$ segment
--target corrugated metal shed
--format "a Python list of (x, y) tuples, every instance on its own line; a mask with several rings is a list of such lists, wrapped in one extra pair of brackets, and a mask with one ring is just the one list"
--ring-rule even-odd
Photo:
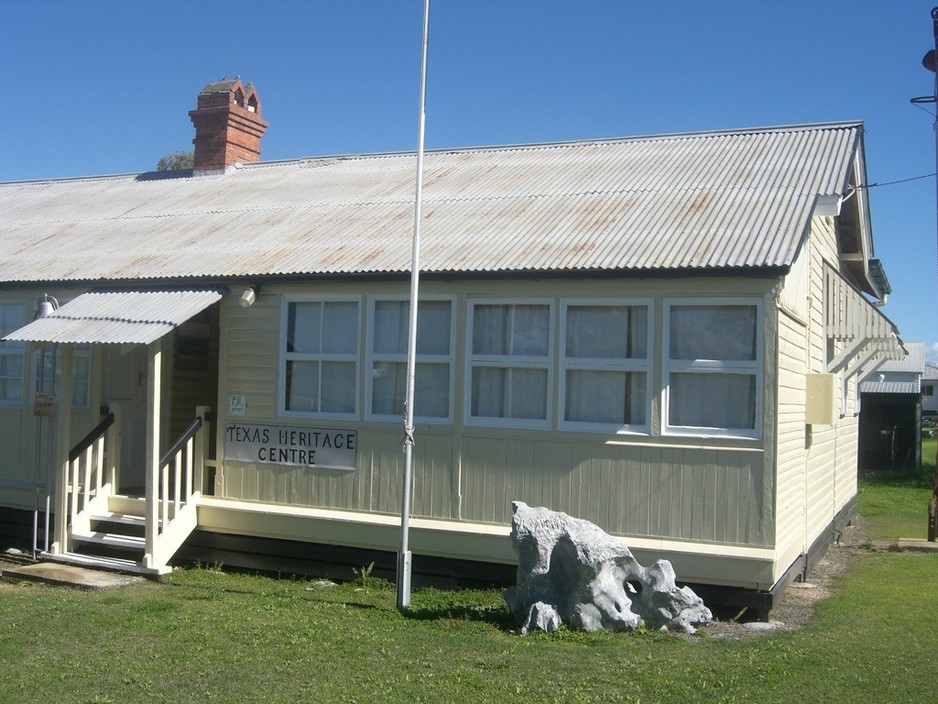
[(163, 291), (89, 292), (80, 295), (46, 317), (34, 321), (1, 339), (20, 341), (68, 343), (147, 344), (156, 340), (220, 299), (221, 292), (213, 290), (198, 291)]
[[(818, 197), (840, 197), (849, 178), (863, 128), (859, 123), (829, 124), (541, 145), (437, 151), (426, 154), (421, 255), (423, 272), (451, 273), (672, 271), (786, 267), (793, 261)], [(154, 174), (0, 184), (0, 281), (123, 281), (297, 275), (403, 274), (410, 268), (415, 158), (414, 153), (320, 158), (252, 164), (215, 176), (161, 178)]]
[(874, 372), (862, 380), (860, 384), (860, 392), (864, 394), (919, 394), (921, 390), (921, 380), (925, 370), (924, 353), (924, 343), (913, 341), (903, 343), (908, 353), (903, 359), (887, 361)]

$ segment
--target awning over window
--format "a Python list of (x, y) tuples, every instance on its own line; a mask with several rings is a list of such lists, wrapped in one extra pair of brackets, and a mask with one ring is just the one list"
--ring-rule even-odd
[(190, 290), (186, 291), (129, 291), (89, 292), (80, 295), (45, 317), (34, 321), (2, 338), (8, 341), (67, 343), (147, 344), (155, 341), (217, 301), (221, 299), (222, 293), (216, 290)]

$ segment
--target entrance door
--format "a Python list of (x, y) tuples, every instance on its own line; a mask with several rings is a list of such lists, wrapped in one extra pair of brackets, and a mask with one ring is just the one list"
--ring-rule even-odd
[(146, 345), (108, 346), (106, 368), (105, 398), (121, 404), (122, 413), (121, 432), (121, 442), (118, 493), (143, 496), (146, 476), (146, 452), (148, 393), (148, 358)]

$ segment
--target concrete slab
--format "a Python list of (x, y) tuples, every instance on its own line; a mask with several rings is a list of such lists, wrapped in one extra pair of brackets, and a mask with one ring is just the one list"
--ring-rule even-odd
[(899, 551), (931, 552), (938, 553), (938, 542), (932, 542), (922, 539), (899, 539), (898, 544)]
[(143, 581), (142, 577), (111, 572), (100, 571), (77, 566), (45, 562), (27, 565), (4, 566), (0, 575), (3, 579), (36, 581), (85, 589), (99, 589), (129, 585)]

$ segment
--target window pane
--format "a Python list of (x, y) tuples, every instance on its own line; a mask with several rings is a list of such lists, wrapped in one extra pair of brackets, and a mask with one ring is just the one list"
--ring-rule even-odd
[(511, 349), (511, 354), (527, 356), (544, 356), (548, 355), (549, 333), (549, 310), (547, 306), (541, 305), (519, 305), (514, 307), (513, 335)]
[(756, 379), (755, 375), (711, 373), (704, 374), (672, 373), (670, 377), (669, 424), (676, 426), (747, 429), (755, 429)]
[(88, 396), (89, 390), (87, 382), (79, 382), (73, 383), (72, 394), (72, 407), (81, 408), (87, 407), (89, 400)]
[(322, 393), (320, 410), (325, 413), (354, 413), (356, 389), (355, 384), (355, 375), (356, 365), (352, 362), (339, 362), (323, 361), (322, 366)]
[(510, 417), (528, 419), (545, 419), (547, 410), (547, 371), (543, 369), (516, 369), (510, 369), (511, 389), (511, 400)]
[(684, 360), (756, 360), (756, 306), (723, 306), (672, 306), (670, 310), (669, 358)]
[[(417, 363), (414, 392), (415, 400), (415, 416), (430, 418), (446, 418), (449, 414), (449, 364), (429, 364)], [(404, 404), (406, 392), (406, 364), (395, 362), (377, 362), (373, 368), (372, 413), (404, 417)]]
[(403, 416), (404, 411), (403, 407), (405, 394), (406, 376), (406, 364), (395, 362), (376, 362), (372, 369), (372, 414)]
[(645, 358), (647, 343), (647, 308), (640, 306), (600, 306), (571, 306), (567, 307), (565, 352), (568, 357), (620, 359), (627, 358)]
[(471, 415), (475, 417), (507, 417), (507, 388), (508, 370), (504, 368), (490, 367), (477, 367), (472, 370), (471, 399)]
[(450, 405), (449, 392), (450, 385), (448, 364), (418, 363), (416, 367), (415, 390), (415, 415), (419, 417), (445, 418), (449, 417), (449, 409)]
[(450, 355), (451, 323), (451, 305), (449, 301), (427, 301), (419, 303), (418, 314), (418, 327), (417, 350), (419, 354)]
[(473, 354), (486, 355), (547, 356), (549, 345), (549, 307), (545, 305), (478, 305), (473, 308)]
[(22, 382), (18, 379), (12, 379), (0, 378), (0, 400), (18, 402), (22, 401)]
[(318, 301), (309, 303), (289, 303), (288, 322), (287, 352), (317, 353), (321, 351), (321, 341), (320, 337), (322, 325), (321, 305)]
[(408, 303), (404, 301), (376, 301), (375, 306), (375, 318), (373, 328), (373, 352), (384, 354), (406, 354), (409, 314)]
[(325, 302), (323, 314), (322, 352), (333, 354), (352, 354), (358, 351), (358, 306), (356, 302)]
[(288, 361), (286, 367), (286, 386), (287, 410), (304, 411), (318, 411), (319, 383), (319, 362), (298, 362)]
[[(375, 305), (374, 338), (373, 345), (374, 352), (382, 354), (406, 354), (409, 319), (409, 301), (377, 301)], [(421, 301), (418, 308), (417, 353), (422, 354), (450, 355), (451, 304), (447, 301)]]
[(510, 327), (510, 306), (500, 305), (476, 305), (473, 309), (473, 336), (472, 349), (473, 353), (483, 355), (502, 355), (509, 354)]
[(633, 373), (602, 371), (569, 370), (567, 374), (567, 383), (565, 399), (565, 420), (570, 421), (625, 425), (629, 424), (642, 425), (646, 423), (645, 411), (646, 403), (646, 375), (642, 373)]

